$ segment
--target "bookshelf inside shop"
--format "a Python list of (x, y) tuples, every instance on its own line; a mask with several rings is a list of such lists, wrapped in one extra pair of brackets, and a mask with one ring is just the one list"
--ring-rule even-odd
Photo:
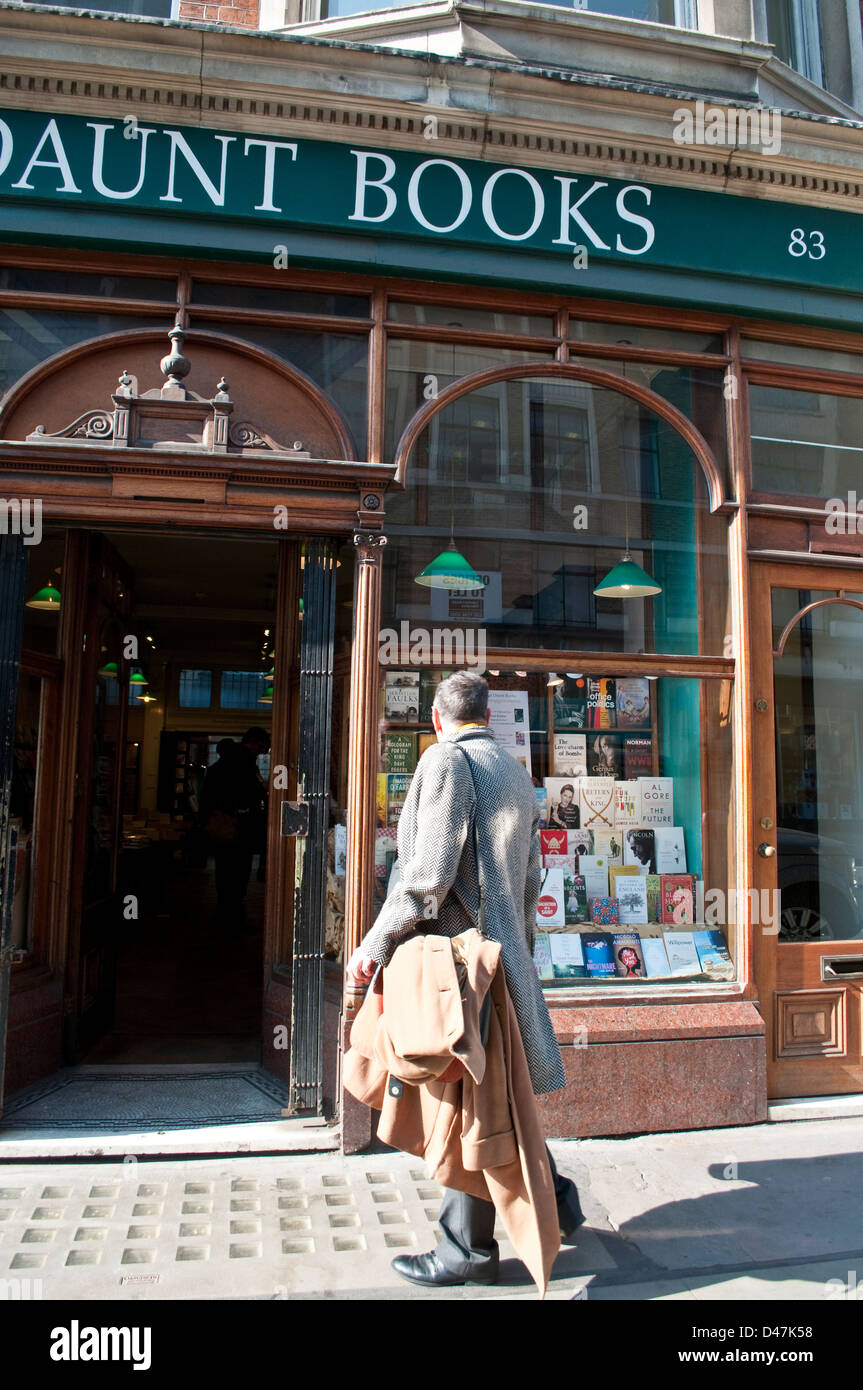
[[(659, 981), (728, 980), (735, 970), (724, 931), (706, 920), (701, 836), (702, 806), (700, 741), (686, 742), (687, 721), (697, 729), (703, 704), (696, 683), (673, 678), (492, 671), (488, 673), (490, 725), (498, 743), (524, 766), (534, 782), (539, 817), (542, 873), (534, 936), (534, 963), (543, 986), (620, 985)], [(376, 908), (382, 905), (397, 852), (398, 821), (419, 759), (436, 740), (430, 713), (436, 687), (448, 669), (385, 669), (380, 672), (375, 887)]]

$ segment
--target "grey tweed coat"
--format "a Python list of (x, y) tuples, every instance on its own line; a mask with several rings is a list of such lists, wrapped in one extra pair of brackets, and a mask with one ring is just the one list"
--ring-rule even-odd
[(542, 1094), (566, 1086), (562, 1059), (532, 957), (536, 906), (542, 874), (537, 802), (530, 777), (523, 766), (497, 745), (489, 729), (467, 728), (427, 749), (419, 761), (400, 818), (398, 832), (398, 862), (391, 878), (389, 894), (376, 923), (363, 944), (368, 957), (385, 966), (399, 944), (420, 929), (452, 937), (478, 924), (480, 893), (473, 829), (475, 819), (485, 901), (487, 935), (500, 944), (506, 982), (515, 1009), (535, 1094)]

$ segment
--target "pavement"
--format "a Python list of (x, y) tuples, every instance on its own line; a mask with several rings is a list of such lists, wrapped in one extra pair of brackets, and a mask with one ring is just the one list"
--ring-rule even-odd
[[(502, 1279), (497, 1286), (426, 1290), (406, 1284), (389, 1269), (393, 1255), (426, 1251), (434, 1244), (440, 1191), (418, 1159), (384, 1149), (347, 1158), (336, 1152), (178, 1157), (32, 1161), (0, 1160), (0, 1298), (139, 1301), (200, 1299), (271, 1300), (536, 1300), (536, 1290), (501, 1231)], [(547, 1299), (613, 1301), (863, 1301), (863, 1117), (854, 1117), (608, 1139), (550, 1141), (559, 1170), (577, 1181), (587, 1221), (558, 1257)]]

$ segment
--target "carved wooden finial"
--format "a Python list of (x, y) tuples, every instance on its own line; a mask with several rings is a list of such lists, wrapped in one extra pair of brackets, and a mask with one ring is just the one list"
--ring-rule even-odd
[(178, 324), (170, 330), (168, 335), (172, 343), (172, 350), (160, 361), (160, 368), (167, 378), (162, 387), (162, 394), (179, 394), (185, 397), (185, 389), (182, 385), (182, 379), (187, 376), (191, 368), (191, 364), (181, 351), (185, 337), (185, 332)]

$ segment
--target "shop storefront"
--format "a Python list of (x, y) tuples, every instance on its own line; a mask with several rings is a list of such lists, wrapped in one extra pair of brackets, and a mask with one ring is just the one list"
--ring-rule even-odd
[[(168, 844), (189, 829), (188, 782), (218, 736), (243, 720), (272, 730), (261, 992), (244, 997), (264, 1066), (289, 1079), (297, 1112), (339, 1109), (338, 1054), (355, 1002), (340, 969), (383, 902), (402, 802), (428, 739), (434, 682), (462, 664), (487, 674), (495, 733), (532, 774), (542, 828), (543, 880), (533, 949), (572, 1084), (545, 1102), (550, 1133), (584, 1135), (750, 1123), (765, 1118), (769, 1098), (862, 1092), (863, 739), (863, 547), (855, 493), (863, 365), (856, 211), (701, 189), (693, 172), (657, 181), (523, 150), (470, 159), (450, 137), (431, 151), (420, 126), (376, 139), (310, 138), (286, 115), (201, 126), (141, 117), (129, 139), (121, 117), (10, 107), (0, 113), (5, 370), (0, 445), (6, 508), (40, 502), (41, 544), (6, 525), (3, 661), (19, 668), (7, 811), (17, 883), (8, 924), (7, 1091), (89, 1056), (113, 1027), (119, 910), (135, 878), (134, 833)], [(158, 717), (128, 694), (141, 666), (157, 688)], [(362, 1144), (367, 1118), (345, 1104), (345, 1146)], [(60, 612), (25, 606), (44, 585), (62, 593)], [(148, 625), (162, 621), (167, 657), (146, 652)], [(172, 573), (189, 599), (167, 612)]]

